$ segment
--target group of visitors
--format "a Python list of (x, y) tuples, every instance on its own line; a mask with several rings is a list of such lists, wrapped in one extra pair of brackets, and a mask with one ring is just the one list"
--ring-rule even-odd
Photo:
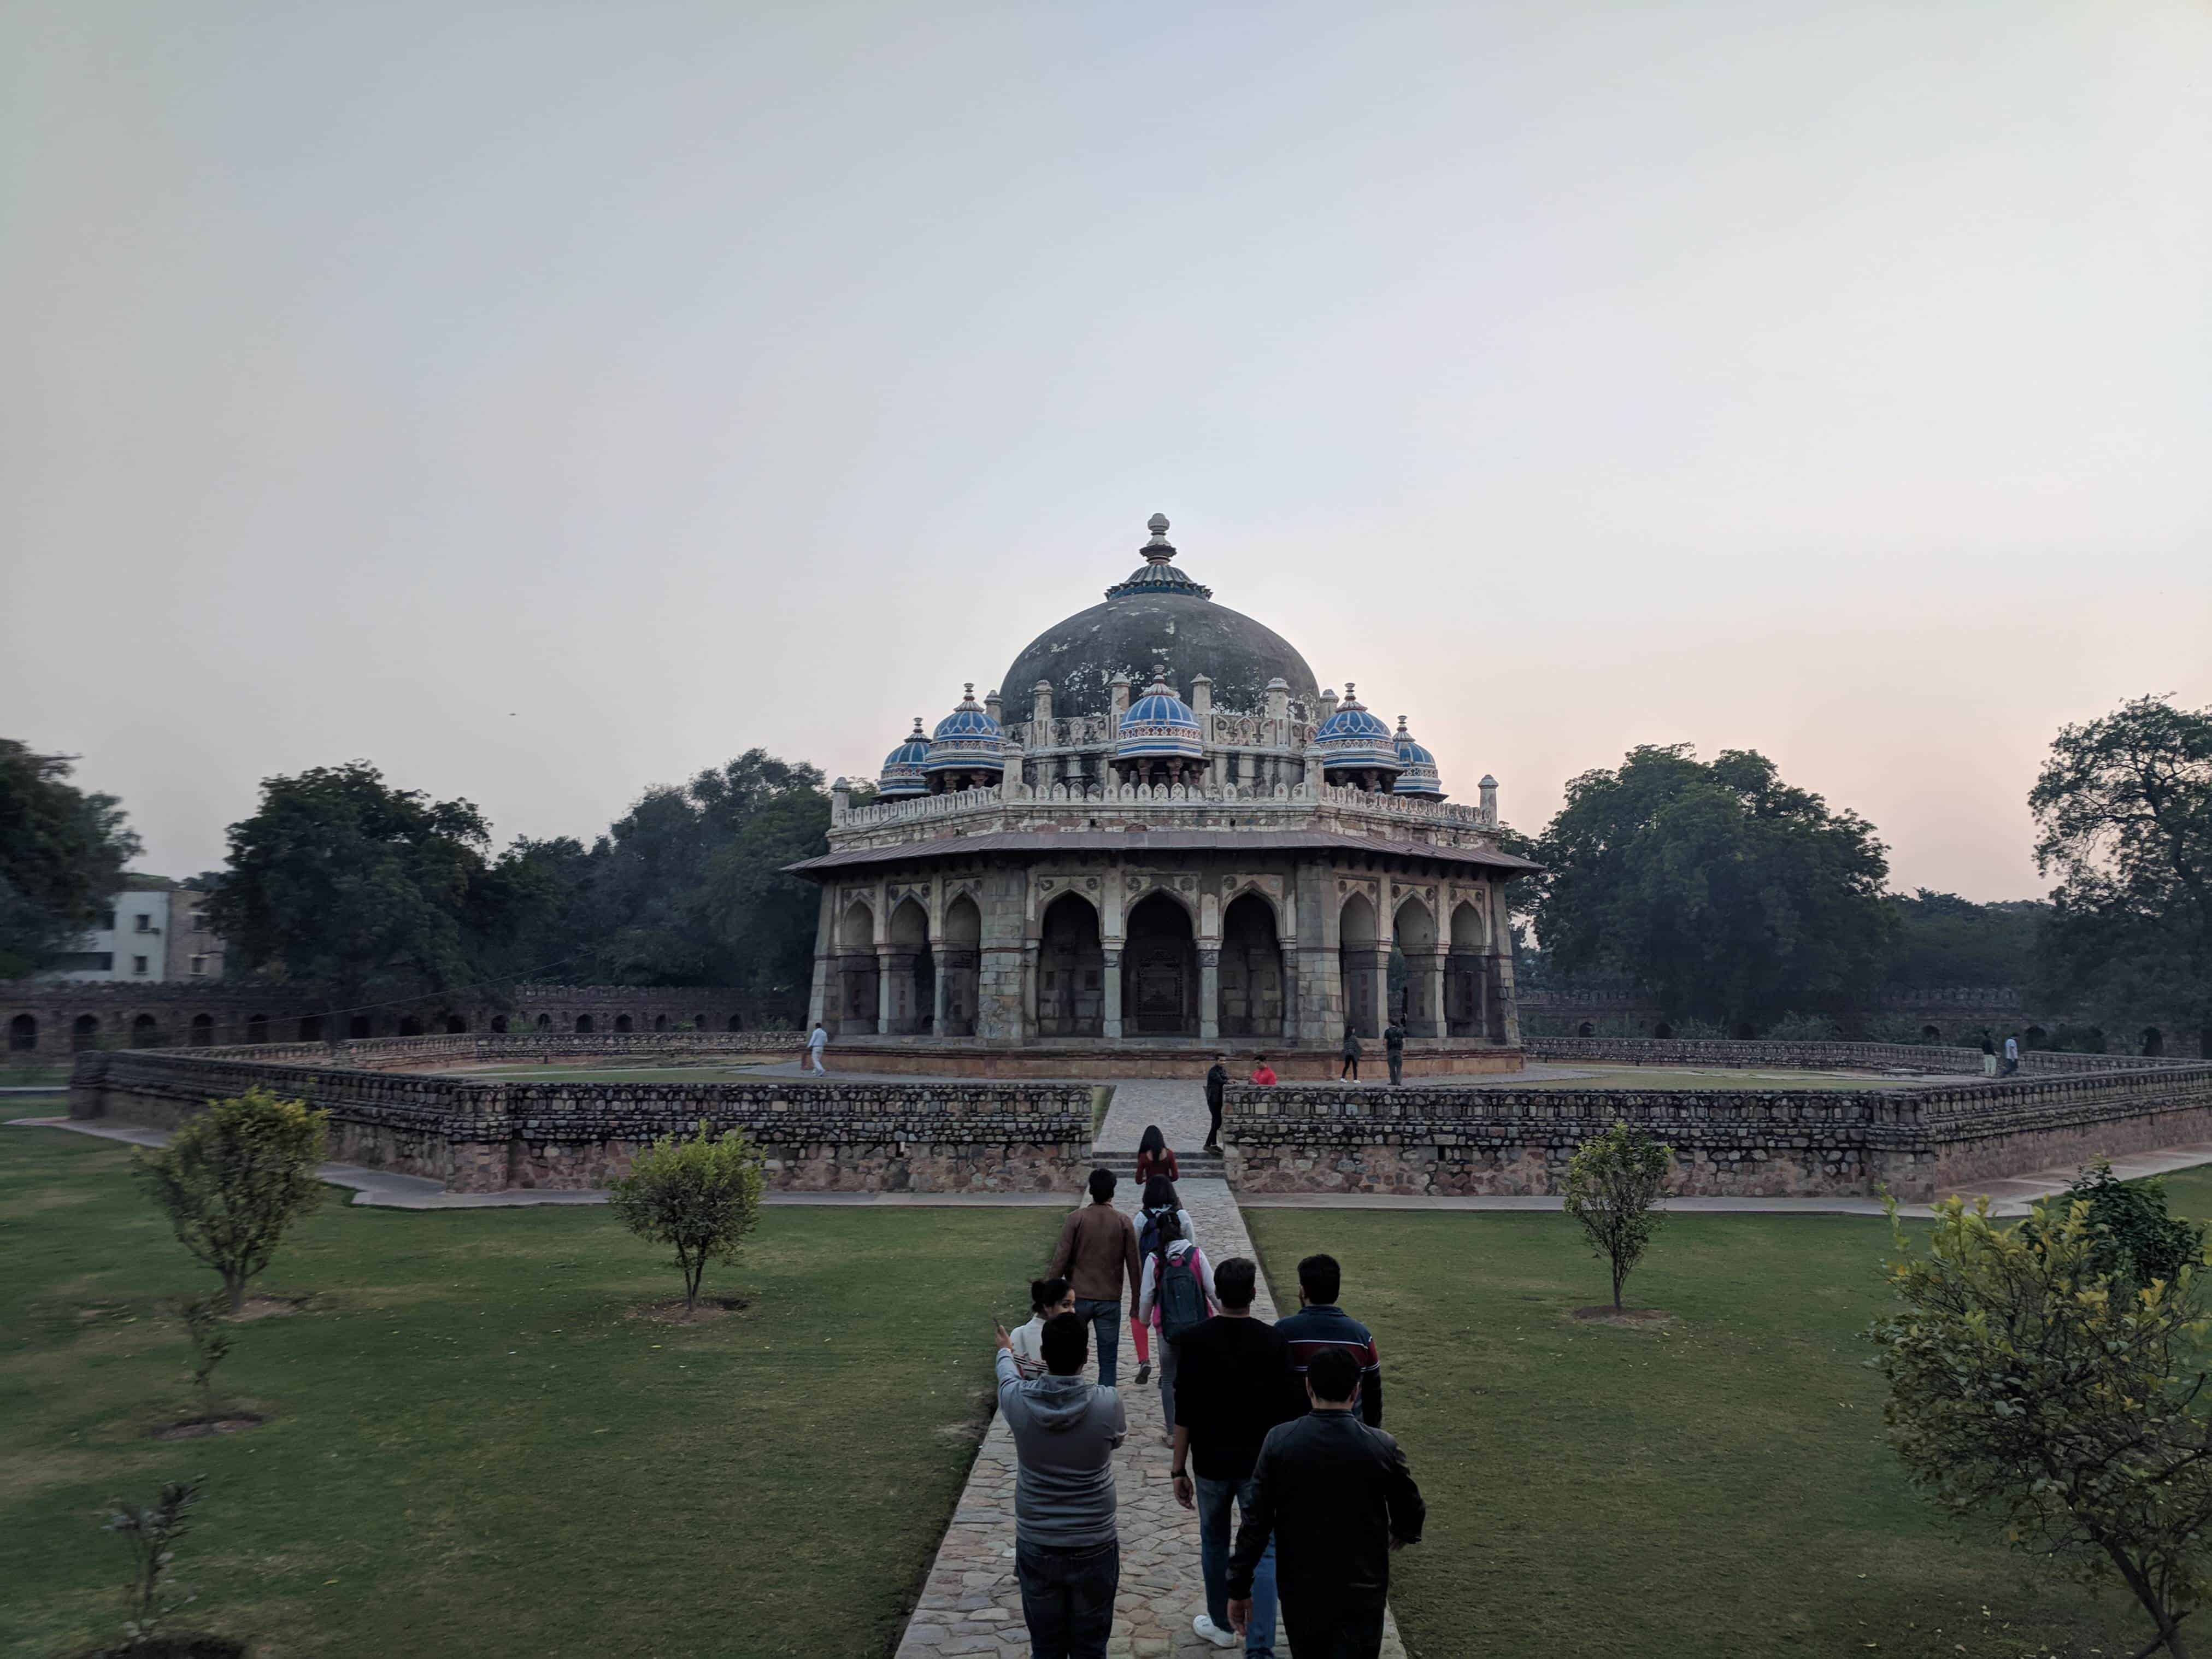
[[(2008, 1077), (2019, 1072), (2021, 1048), (2017, 1033), (2007, 1036), (2002, 1045), (2002, 1074)], [(1990, 1033), (1985, 1029), (1981, 1042), (1984, 1075), (1990, 1077), (2000, 1075), (1999, 1052)]]
[[(1390, 1085), (1396, 1086), (1401, 1085), (1407, 1033), (1401, 1020), (1394, 1017), (1382, 1033)], [(1359, 1081), (1359, 1066), (1364, 1052), (1357, 1033), (1347, 1025), (1342, 1042), (1340, 1080)]]
[[(1198, 1516), (1206, 1607), (1191, 1622), (1201, 1639), (1262, 1658), (1273, 1654), (1278, 1613), (1297, 1659), (1370, 1659), (1380, 1651), (1391, 1551), (1420, 1540), (1425, 1508), (1396, 1442), (1382, 1431), (1382, 1383), (1372, 1335), (1340, 1306), (1341, 1268), (1328, 1255), (1298, 1263), (1300, 1310), (1271, 1325), (1254, 1315), (1259, 1269), (1243, 1255), (1212, 1263), (1176, 1192), (1177, 1160), (1156, 1125), (1146, 1129), (1137, 1159), (1142, 1204), (1134, 1219), (1115, 1207), (1116, 1177), (1103, 1169), (1089, 1176), (1090, 1201), (1066, 1218), (1047, 1277), (1031, 1283), (1032, 1319), (1012, 1333), (999, 1327), (998, 1395), (1018, 1450), (1016, 1568), (1035, 1659), (1087, 1659), (1106, 1654), (1121, 1570), (1113, 1455), (1129, 1431), (1118, 1380), (1120, 1319), (1127, 1297), (1140, 1388), (1157, 1364), (1175, 1498)], [(1219, 1085), (1210, 1072), (1206, 1088), (1218, 1136)], [(1096, 1345), (1097, 1382), (1082, 1376)]]

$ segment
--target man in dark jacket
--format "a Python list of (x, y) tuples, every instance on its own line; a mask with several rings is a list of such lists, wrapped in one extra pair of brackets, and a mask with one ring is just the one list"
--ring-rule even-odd
[(1386, 1057), (1390, 1083), (1394, 1086), (1399, 1086), (1401, 1083), (1407, 1033), (1401, 1019), (1394, 1018), (1383, 1032)]
[(1382, 1420), (1382, 1386), (1377, 1347), (1366, 1327), (1348, 1316), (1336, 1303), (1340, 1291), (1341, 1270), (1334, 1257), (1323, 1254), (1304, 1258), (1297, 1266), (1301, 1307), (1298, 1312), (1279, 1321), (1274, 1328), (1287, 1346), (1293, 1376), (1303, 1379), (1314, 1358), (1325, 1351), (1340, 1350), (1350, 1354), (1360, 1373), (1359, 1413), (1367, 1425), (1380, 1429)]
[(1224, 1091), (1229, 1079), (1224, 1054), (1217, 1054), (1205, 1078), (1206, 1098), (1210, 1115), (1210, 1127), (1202, 1150), (1218, 1152), (1224, 1105)]
[[(1285, 1350), (1273, 1327), (1252, 1315), (1258, 1270), (1251, 1260), (1237, 1256), (1218, 1264), (1213, 1277), (1221, 1311), (1186, 1334), (1179, 1345), (1172, 1475), (1176, 1500), (1200, 1516), (1201, 1571), (1207, 1610), (1192, 1621), (1196, 1635), (1220, 1648), (1237, 1644), (1228, 1621), (1226, 1578), (1232, 1504), (1251, 1513), (1253, 1470), (1266, 1436), (1275, 1425), (1299, 1414), (1303, 1395), (1294, 1403)], [(1244, 1644), (1247, 1659), (1272, 1659), (1276, 1615), (1276, 1583), (1272, 1545), (1256, 1564)]]
[(1426, 1509), (1394, 1438), (1360, 1422), (1352, 1407), (1360, 1385), (1358, 1364), (1346, 1352), (1333, 1348), (1316, 1356), (1306, 1372), (1311, 1413), (1269, 1432), (1255, 1467), (1252, 1502), (1245, 1512), (1226, 1577), (1231, 1626), (1243, 1632), (1252, 1617), (1255, 1573), (1271, 1539), (1275, 1545), (1281, 1617), (1297, 1659), (1377, 1659), (1382, 1639), (1391, 1551), (1419, 1541)]
[(1114, 1455), (1127, 1434), (1126, 1413), (1115, 1389), (1090, 1383), (1081, 1375), (1089, 1351), (1085, 1322), (1072, 1313), (1047, 1320), (1040, 1340), (1048, 1375), (1027, 1381), (1019, 1377), (1007, 1332), (999, 1328), (996, 1366), (999, 1401), (1016, 1444), (1018, 1462), (1016, 1492), (1016, 1569), (1035, 1659), (1103, 1659), (1111, 1632), (1120, 1567)]

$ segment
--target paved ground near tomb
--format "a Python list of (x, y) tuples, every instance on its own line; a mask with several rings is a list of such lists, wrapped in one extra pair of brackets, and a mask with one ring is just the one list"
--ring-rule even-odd
[[(1129, 1437), (1115, 1458), (1122, 1575), (1109, 1655), (1118, 1659), (1215, 1653), (1192, 1629), (1192, 1620), (1206, 1608), (1196, 1515), (1175, 1504), (1170, 1475), (1171, 1465), (1157, 1384), (1133, 1387), (1134, 1360), (1125, 1322), (1120, 1352), (1121, 1390), (1129, 1424)], [(995, 1414), (898, 1653), (898, 1659), (927, 1659), (939, 1655), (1027, 1655), (1029, 1648), (1014, 1567), (1015, 1448), (1003, 1417)], [(1201, 1087), (1175, 1083), (1121, 1082), (1097, 1143), (1101, 1152), (1133, 1152), (1145, 1124), (1157, 1122), (1177, 1148), (1199, 1146), (1208, 1121)], [(1177, 1187), (1210, 1259), (1256, 1255), (1235, 1200), (1221, 1180), (1184, 1179)], [(1253, 1311), (1272, 1321), (1277, 1311), (1263, 1273)], [(1393, 1620), (1387, 1626), (1383, 1654), (1402, 1659), (1405, 1650)], [(1121, 1208), (1133, 1212), (1138, 1195), (1126, 1181), (1116, 1194)], [(1291, 1652), (1279, 1629), (1277, 1653)]]

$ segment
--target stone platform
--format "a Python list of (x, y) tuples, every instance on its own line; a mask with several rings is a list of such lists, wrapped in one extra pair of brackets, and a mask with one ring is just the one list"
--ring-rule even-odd
[[(1229, 1054), (1229, 1070), (1239, 1079), (1248, 1077), (1263, 1054), (1283, 1081), (1334, 1081), (1343, 1062), (1337, 1047), (1298, 1046), (1244, 1037), (1207, 1041), (1194, 1038), (1044, 1039), (1014, 1046), (967, 1039), (859, 1036), (832, 1038), (829, 1052), (830, 1066), (887, 1075), (1015, 1079), (1079, 1078), (1100, 1079), (1194, 1079), (1202, 1076), (1217, 1052)], [(1413, 1039), (1407, 1046), (1404, 1073), (1413, 1079), (1519, 1073), (1525, 1064), (1521, 1048), (1460, 1039)], [(1363, 1038), (1363, 1072), (1387, 1075), (1381, 1041)]]

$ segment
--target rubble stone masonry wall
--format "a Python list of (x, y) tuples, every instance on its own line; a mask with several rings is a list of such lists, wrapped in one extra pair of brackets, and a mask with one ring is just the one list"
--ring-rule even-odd
[(664, 1133), (689, 1133), (702, 1118), (714, 1132), (740, 1127), (764, 1147), (771, 1188), (799, 1191), (1076, 1191), (1089, 1169), (1093, 1097), (1088, 1086), (1024, 1083), (838, 1082), (781, 1078), (755, 1082), (480, 1081), (392, 1069), (362, 1064), (371, 1044), (349, 1045), (340, 1064), (301, 1062), (301, 1048), (85, 1053), (78, 1056), (70, 1086), (70, 1115), (171, 1127), (205, 1105), (258, 1085), (331, 1112), (333, 1159), (440, 1179), (453, 1191), (602, 1188), (625, 1172), (638, 1149)]
[(1760, 1196), (1870, 1196), (1885, 1188), (1905, 1200), (1924, 1200), (1946, 1188), (2087, 1159), (2212, 1139), (2212, 1066), (2200, 1064), (2076, 1076), (2049, 1076), (1887, 1090), (1659, 1090), (1424, 1086), (1398, 1089), (1297, 1085), (1228, 1090), (1223, 1137), (1230, 1184), (1248, 1193), (1328, 1192), (1446, 1195), (1557, 1194), (1575, 1147), (1619, 1120), (1667, 1142), (1676, 1156), (1670, 1190), (1683, 1194)]

